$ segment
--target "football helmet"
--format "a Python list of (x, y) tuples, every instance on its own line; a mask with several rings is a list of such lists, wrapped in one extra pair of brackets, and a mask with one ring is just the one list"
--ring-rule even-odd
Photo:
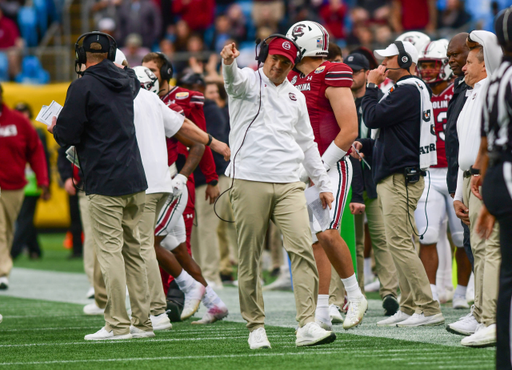
[(421, 32), (415, 31), (409, 31), (411, 32), (406, 32), (397, 37), (395, 41), (403, 41), (401, 42), (407, 41), (414, 45), (420, 55), (421, 52), (424, 48), (431, 40), (429, 36)]
[(317, 22), (309, 21), (302, 21), (294, 24), (286, 33), (286, 37), (294, 41), (300, 48), (301, 57), (328, 57), (329, 39), (329, 35), (325, 28)]
[(447, 39), (442, 39), (434, 41), (428, 43), (421, 52), (420, 55), (417, 66), (419, 75), (426, 83), (431, 84), (443, 81), (449, 81), (453, 77), (453, 73), (448, 63), (447, 50), (449, 42)]
[(146, 67), (138, 66), (133, 68), (138, 80), (140, 81), (141, 87), (147, 90), (158, 94), (159, 90), (159, 84), (158, 79), (154, 73)]

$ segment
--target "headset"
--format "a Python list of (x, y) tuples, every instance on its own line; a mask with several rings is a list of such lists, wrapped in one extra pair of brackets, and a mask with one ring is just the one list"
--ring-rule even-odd
[(256, 47), (261, 44), (259, 53), (256, 53), (256, 57), (255, 60), (258, 61), (258, 66), (264, 62), (268, 56), (269, 50), (269, 43), (266, 41), (270, 39), (280, 38), (285, 40), (291, 43), (296, 47), (297, 51), (297, 55), (294, 61), (295, 66), (300, 62), (302, 58), (302, 54), (298, 45), (292, 40), (281, 34), (277, 34), (273, 34), (266, 38), (261, 42), (259, 40), (256, 40)]
[(106, 37), (109, 41), (109, 49), (107, 53), (107, 58), (114, 63), (117, 49), (117, 43), (115, 39), (110, 35), (102, 32), (96, 31), (83, 33), (77, 40), (75, 44), (75, 72), (80, 75), (83, 75), (83, 73), (80, 69), (81, 65), (86, 63), (87, 59), (86, 52), (83, 47), (83, 41), (80, 45), (80, 41), (90, 35), (96, 35)]
[(399, 53), (398, 56), (397, 61), (400, 68), (404, 69), (409, 70), (412, 64), (412, 59), (409, 53), (406, 52), (404, 45), (402, 41), (395, 41), (394, 44), (397, 48)]
[(169, 81), (173, 76), (174, 71), (173, 68), (172, 64), (170, 60), (164, 53), (160, 52), (155, 52), (158, 56), (163, 62), (163, 63), (160, 69), (160, 75), (162, 80)]

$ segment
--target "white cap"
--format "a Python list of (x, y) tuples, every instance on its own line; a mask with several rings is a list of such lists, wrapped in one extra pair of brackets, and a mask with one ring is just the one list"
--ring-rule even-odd
[(116, 54), (114, 63), (116, 63), (122, 65), (122, 64), (126, 59), (125, 55), (120, 49), (116, 49)]
[[(397, 47), (394, 43), (389, 45), (386, 49), (375, 50), (374, 53), (375, 57), (379, 59), (384, 59), (385, 57), (389, 57), (394, 56), (400, 54)], [(419, 56), (416, 48), (410, 42), (404, 41), (403, 43), (405, 51), (411, 56), (412, 62), (417, 64)]]

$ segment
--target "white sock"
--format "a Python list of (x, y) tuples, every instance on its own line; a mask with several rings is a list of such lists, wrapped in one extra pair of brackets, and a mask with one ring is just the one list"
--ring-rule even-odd
[(315, 315), (316, 319), (320, 321), (328, 323), (330, 322), (329, 309), (329, 295), (327, 294), (319, 294), (318, 296), (318, 300)]
[(205, 294), (202, 299), (202, 302), (208, 309), (214, 306), (225, 306), (224, 302), (223, 302), (213, 289), (209, 286), (208, 287), (207, 285)]
[(365, 258), (364, 261), (364, 276), (368, 276), (366, 277), (373, 275), (371, 267), (371, 258)]
[(466, 296), (467, 286), (457, 285), (456, 289), (454, 293), (454, 297), (465, 298)]
[(182, 271), (180, 275), (176, 277), (175, 278), (176, 282), (178, 285), (180, 289), (184, 293), (190, 289), (196, 280), (191, 277), (183, 268)]
[(363, 295), (358, 284), (358, 282), (354, 273), (353, 275), (348, 278), (344, 279), (341, 279), (346, 290), (348, 299), (355, 299), (363, 297)]
[(430, 284), (431, 289), (433, 298), (434, 300), (439, 301), (438, 295), (437, 292), (437, 286), (434, 284)]

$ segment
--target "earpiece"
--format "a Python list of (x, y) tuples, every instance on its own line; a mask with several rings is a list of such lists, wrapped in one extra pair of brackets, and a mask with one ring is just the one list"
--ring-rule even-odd
[[(272, 34), (261, 42), (260, 50), (258, 54), (256, 54), (256, 60), (258, 61), (258, 65), (265, 62), (266, 58), (268, 57), (269, 47), (269, 43), (267, 43), (267, 40), (276, 38), (280, 38), (290, 42), (296, 47), (297, 51), (297, 55), (294, 62), (295, 65), (301, 61), (301, 56), (300, 49), (296, 43), (292, 40), (283, 35), (279, 34)], [(260, 44), (260, 39), (256, 39), (256, 45)]]
[(408, 70), (412, 64), (412, 59), (410, 55), (406, 51), (404, 45), (402, 41), (395, 41), (394, 43), (397, 48), (399, 52), (397, 60), (400, 68)]
[(168, 57), (163, 53), (162, 52), (158, 52), (156, 53), (163, 61), (162, 67), (160, 69), (160, 75), (162, 79), (162, 80), (169, 81), (173, 76), (174, 71), (173, 70), (172, 64)]

